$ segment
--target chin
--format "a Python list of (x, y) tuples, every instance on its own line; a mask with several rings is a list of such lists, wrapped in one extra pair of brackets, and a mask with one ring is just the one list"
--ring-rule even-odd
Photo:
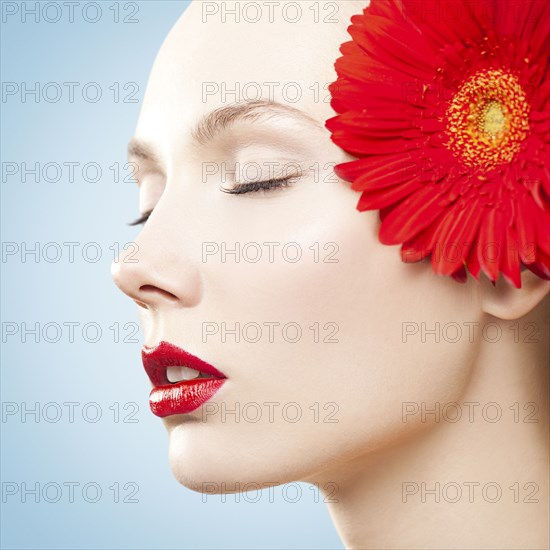
[(212, 494), (226, 494), (267, 488), (293, 482), (308, 477), (315, 469), (314, 465), (304, 463), (302, 452), (297, 453), (290, 448), (284, 449), (274, 443), (277, 438), (267, 436), (260, 439), (252, 437), (247, 441), (246, 434), (233, 432), (230, 437), (219, 430), (220, 426), (208, 426), (203, 423), (195, 423), (185, 422), (169, 431), (169, 463), (173, 475), (178, 482), (185, 487), (196, 492)]
[(208, 459), (205, 452), (203, 461), (193, 460), (187, 460), (185, 455), (174, 456), (170, 452), (170, 465), (172, 473), (177, 482), (186, 488), (199, 493), (208, 494), (231, 494), (264, 489), (289, 483), (296, 479), (291, 476), (287, 478), (281, 478), (269, 471), (251, 471), (252, 465), (245, 461), (235, 464), (216, 465), (205, 463)]

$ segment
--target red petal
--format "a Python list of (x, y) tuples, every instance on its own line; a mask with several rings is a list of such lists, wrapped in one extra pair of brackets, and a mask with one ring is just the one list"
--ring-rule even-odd
[(460, 283), (465, 283), (467, 280), (467, 272), (464, 266), (462, 265), (458, 270), (451, 274), (452, 278), (456, 281)]
[(478, 255), (479, 245), (478, 241), (470, 250), (468, 256), (466, 260), (466, 263), (468, 270), (473, 277), (477, 280), (479, 279), (479, 274), (481, 268)]
[(550, 255), (550, 211), (541, 211), (539, 210), (534, 217), (536, 223), (537, 233), (538, 238), (537, 241), (539, 247), (546, 255)]
[(423, 37), (410, 26), (400, 24), (400, 19), (391, 21), (375, 15), (367, 15), (357, 19), (353, 18), (352, 22), (357, 22), (347, 30), (354, 40), (369, 58), (377, 60), (385, 65), (414, 78), (429, 79), (433, 71), (433, 52), (425, 43)]
[(527, 265), (526, 267), (538, 276), (546, 280), (550, 280), (550, 256), (543, 257), (543, 261)]
[(439, 193), (430, 185), (424, 185), (421, 189), (397, 206), (383, 221), (380, 230), (379, 238), (382, 243), (390, 245), (402, 243), (411, 239), (417, 234), (428, 226), (441, 214), (441, 210), (436, 206), (440, 198)]
[(518, 243), (519, 253), (523, 263), (528, 264), (536, 261), (536, 229), (534, 220), (532, 214), (532, 208), (537, 208), (532, 199), (527, 193), (519, 201), (517, 207), (516, 224), (518, 239)]
[(396, 203), (407, 197), (412, 193), (421, 188), (424, 184), (418, 179), (414, 179), (408, 182), (399, 184), (391, 188), (386, 188), (375, 191), (368, 190), (363, 193), (357, 206), (357, 209), (361, 211), (381, 209)]
[(329, 85), (328, 89), (332, 97), (331, 102), (331, 106), (336, 112), (341, 113), (351, 110), (360, 110), (366, 107), (369, 103), (369, 98), (361, 91), (357, 91), (357, 85), (344, 79), (339, 79), (338, 81)]
[(404, 242), (401, 249), (401, 257), (403, 262), (410, 263), (421, 261), (432, 253), (431, 241), (433, 240), (433, 227), (428, 227), (426, 230), (415, 236), (413, 240)]
[(415, 169), (415, 165), (407, 155), (387, 155), (376, 157), (367, 157), (369, 162), (365, 162), (363, 173), (355, 179), (352, 185), (352, 189), (359, 191), (365, 191), (369, 192), (380, 191), (393, 187), (397, 185), (405, 184), (409, 181), (417, 178), (419, 172)]
[(471, 248), (474, 243), (474, 239), (479, 227), (481, 219), (482, 210), (479, 205), (479, 201), (477, 199), (461, 208), (456, 206), (446, 214), (446, 217), (442, 223), (438, 235), (437, 243), (439, 246), (438, 255), (432, 256), (432, 265), (435, 272), (442, 275), (451, 275), (464, 264)]
[(517, 288), (521, 288), (521, 281), (520, 262), (518, 250), (518, 240), (514, 230), (510, 226), (505, 231), (505, 236), (506, 242), (502, 252), (501, 263), (501, 271), (504, 277)]
[(392, 139), (371, 138), (358, 136), (348, 132), (336, 131), (332, 133), (332, 141), (349, 153), (354, 156), (361, 157), (368, 155), (381, 154), (391, 154), (396, 152), (416, 149), (417, 145), (415, 140), (409, 140), (400, 138)]
[(502, 215), (500, 211), (494, 208), (490, 208), (485, 214), (481, 223), (479, 238), (478, 258), (483, 271), (493, 283), (497, 280), (499, 273), (500, 259), (502, 252), (503, 245), (502, 224)]
[(484, 25), (479, 21), (479, 5), (474, 11), (471, 0), (440, 0), (436, 2), (429, 2), (421, 1), (404, 3), (405, 9), (405, 17), (412, 20), (419, 27), (423, 34), (435, 48), (440, 48), (449, 43), (472, 41), (476, 41), (482, 38), (483, 29)]

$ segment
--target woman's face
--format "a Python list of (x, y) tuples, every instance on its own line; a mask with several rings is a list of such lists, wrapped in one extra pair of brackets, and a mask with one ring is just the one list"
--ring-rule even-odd
[[(319, 2), (300, 2), (301, 15), (296, 23), (297, 10), (265, 12), (257, 23), (249, 22), (258, 15), (251, 12), (237, 22), (215, 2), (195, 2), (188, 8), (165, 42), (154, 65), (130, 155), (139, 166), (140, 212), (155, 209), (137, 237), (138, 263), (122, 262), (113, 265), (114, 278), (122, 290), (139, 303), (147, 346), (167, 340), (217, 367), (228, 379), (209, 402), (192, 413), (163, 418), (170, 440), (170, 460), (175, 477), (189, 488), (231, 490), (232, 483), (281, 483), (314, 478), (324, 470), (416, 433), (417, 427), (401, 420), (403, 402), (446, 402), (456, 400), (465, 386), (475, 346), (469, 343), (467, 324), (481, 321), (477, 286), (435, 276), (427, 264), (403, 265), (398, 249), (378, 243), (378, 213), (356, 211), (359, 195), (333, 174), (333, 165), (351, 159), (331, 141), (323, 123), (333, 115), (325, 87), (335, 79), (333, 68), (340, 44), (349, 39), (346, 30), (351, 12), (359, 13), (365, 2), (341, 2), (336, 13), (313, 8)], [(457, 322), (464, 334), (456, 343), (425, 332), (438, 327)], [(254, 191), (254, 182), (275, 180), (270, 190)]]

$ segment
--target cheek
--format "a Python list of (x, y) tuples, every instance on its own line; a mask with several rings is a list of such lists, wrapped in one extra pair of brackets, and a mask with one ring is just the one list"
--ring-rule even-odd
[[(377, 242), (378, 213), (357, 213), (355, 207), (358, 195), (343, 185), (323, 195), (322, 191), (302, 207), (300, 217), (292, 205), (284, 216), (266, 217), (253, 230), (254, 243), (278, 242), (273, 261), (247, 262), (241, 250), (240, 262), (230, 255), (225, 263), (204, 264), (205, 292), (201, 315), (238, 329), (239, 340), (229, 332), (224, 340), (220, 332), (205, 344), (211, 357), (230, 373), (231, 383), (223, 398), (229, 410), (250, 403), (277, 402), (280, 411), (287, 403), (297, 403), (304, 417), (298, 423), (289, 422), (279, 414), (272, 423), (266, 415), (257, 423), (215, 420), (199, 427), (176, 428), (171, 437), (171, 454), (176, 470), (182, 459), (197, 466), (194, 477), (225, 475), (238, 478), (245, 471), (255, 481), (270, 473), (284, 481), (302, 477), (333, 460), (378, 448), (414, 431), (418, 426), (403, 421), (402, 410), (407, 404), (457, 401), (468, 379), (474, 346), (466, 339), (456, 342), (406, 335), (405, 328), (412, 326), (432, 328), (450, 323), (478, 322), (474, 287), (434, 276), (428, 264), (406, 265), (400, 261), (398, 247), (385, 247)], [(301, 260), (294, 262), (282, 255), (283, 245), (292, 242), (303, 252)], [(237, 230), (225, 239), (228, 245), (253, 241)], [(284, 332), (283, 327), (291, 324), (302, 332), (298, 340), (294, 329)], [(325, 243), (335, 243), (338, 251), (323, 262), (336, 248), (324, 249)], [(218, 456), (204, 463), (205, 450)], [(259, 466), (255, 458), (248, 462), (246, 457), (265, 457)], [(267, 328), (268, 323), (278, 324), (271, 334)], [(194, 440), (200, 430), (201, 445)], [(248, 323), (252, 331), (243, 330)]]
[[(409, 265), (400, 261), (399, 248), (383, 246), (378, 241), (378, 212), (359, 213), (351, 211), (331, 227), (340, 245), (339, 263), (332, 266), (322, 266), (317, 275), (303, 281), (302, 294), (295, 296), (297, 302), (313, 309), (321, 322), (328, 319), (338, 325), (338, 343), (310, 345), (305, 356), (309, 373), (315, 373), (313, 393), (320, 402), (334, 401), (338, 406), (339, 429), (331, 435), (338, 444), (338, 453), (358, 453), (384, 446), (429, 425), (403, 419), (404, 407), (426, 407), (432, 410), (436, 403), (447, 403), (459, 400), (471, 375), (471, 366), (477, 350), (478, 339), (470, 339), (469, 327), (483, 320), (474, 282), (462, 286), (451, 279), (436, 276), (428, 263)], [(456, 339), (454, 327), (458, 327), (461, 336)], [(450, 327), (448, 339), (445, 335), (446, 327)]]

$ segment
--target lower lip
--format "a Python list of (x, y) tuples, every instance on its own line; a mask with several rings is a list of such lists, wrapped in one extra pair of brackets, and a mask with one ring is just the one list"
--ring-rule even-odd
[(184, 414), (191, 413), (205, 403), (216, 393), (226, 380), (217, 378), (204, 378), (180, 382), (156, 387), (151, 391), (149, 399), (151, 411), (158, 417), (164, 417), (177, 414)]

